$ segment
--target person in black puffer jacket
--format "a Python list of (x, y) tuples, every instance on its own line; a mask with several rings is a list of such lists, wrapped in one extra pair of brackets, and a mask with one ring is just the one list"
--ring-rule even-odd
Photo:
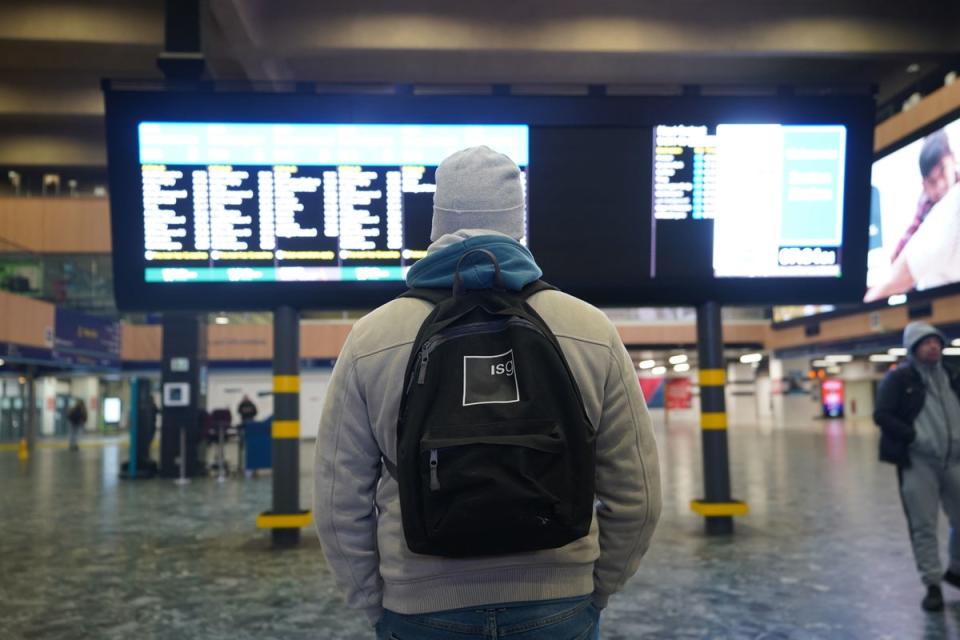
[[(942, 610), (944, 605), (940, 585), (941, 579), (960, 589), (960, 539), (955, 539), (960, 523), (960, 373), (942, 362), (941, 353), (947, 339), (930, 324), (912, 322), (904, 330), (904, 345), (908, 352), (908, 359), (884, 378), (878, 390), (874, 420), (881, 430), (880, 460), (897, 465), (901, 499), (907, 517), (914, 557), (927, 593), (922, 602), (923, 608), (929, 611)], [(951, 525), (950, 562), (946, 573), (942, 573), (937, 536), (938, 517), (941, 503)]]

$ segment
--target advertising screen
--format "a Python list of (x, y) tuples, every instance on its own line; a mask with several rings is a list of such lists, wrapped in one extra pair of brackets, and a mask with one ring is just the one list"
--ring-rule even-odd
[(824, 417), (832, 418), (843, 417), (844, 413), (844, 384), (843, 380), (830, 378), (826, 379), (821, 382), (821, 395), (822, 413)]
[(103, 421), (107, 424), (119, 424), (122, 417), (122, 402), (121, 398), (115, 397), (105, 397), (103, 401)]
[(873, 165), (871, 180), (870, 228), (866, 302), (880, 300), (914, 291), (925, 291), (960, 282), (960, 187), (958, 177), (957, 151), (960, 147), (960, 118), (935, 131), (877, 160)]
[(688, 409), (692, 407), (692, 401), (693, 397), (692, 390), (692, 384), (690, 378), (672, 378), (667, 380), (666, 385), (666, 394), (665, 404), (667, 409)]

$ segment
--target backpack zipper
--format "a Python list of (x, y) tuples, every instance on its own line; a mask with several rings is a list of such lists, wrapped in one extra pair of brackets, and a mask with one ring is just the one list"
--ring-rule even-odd
[(441, 438), (432, 440), (429, 445), (424, 441), (426, 447), (432, 445), (430, 449), (422, 449), (421, 451), (429, 451), (429, 471), (430, 479), (429, 486), (431, 491), (439, 491), (441, 487), (439, 479), (439, 450), (477, 444), (494, 445), (502, 445), (516, 447), (523, 447), (547, 453), (558, 453), (562, 445), (556, 432), (559, 423), (553, 422), (554, 432), (550, 434), (545, 434), (521, 436), (492, 437), (486, 438), (474, 436), (464, 437)]
[(433, 347), (432, 340), (429, 340), (423, 345), (418, 366), (418, 384), (421, 385), (425, 383), (426, 371), (429, 358), (429, 354)]
[(429, 463), (430, 469), (430, 487), (431, 491), (438, 491), (440, 487), (438, 475), (438, 449), (430, 449), (430, 459)]
[[(494, 333), (502, 331), (513, 319), (506, 321), (492, 321), (473, 323), (454, 328), (430, 338), (421, 345), (417, 376), (417, 382), (421, 385), (425, 383), (428, 362), (430, 354), (437, 346), (454, 338), (484, 333)], [(496, 325), (497, 329), (490, 329), (491, 325)]]

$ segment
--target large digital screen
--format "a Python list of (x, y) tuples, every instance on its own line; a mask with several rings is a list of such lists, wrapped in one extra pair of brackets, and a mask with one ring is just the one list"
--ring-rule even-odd
[(874, 162), (871, 177), (870, 228), (866, 302), (881, 300), (897, 295), (929, 290), (960, 282), (960, 166), (957, 162), (957, 151), (960, 147), (960, 118)]
[[(654, 277), (685, 275), (701, 271), (718, 278), (840, 277), (843, 241), (844, 175), (846, 156), (846, 128), (842, 125), (720, 124), (713, 126), (658, 126), (655, 130), (655, 158), (653, 168), (653, 242), (650, 265)], [(699, 238), (701, 251), (694, 261), (676, 261), (677, 253), (694, 238)]]
[(412, 125), (142, 122), (137, 129), (143, 205), (144, 281), (151, 283), (237, 283), (246, 282), (403, 280), (410, 265), (425, 255), (430, 241), (435, 168), (448, 154), (483, 143), (510, 156), (521, 168), (528, 164), (528, 130), (524, 125)]
[(307, 309), (361, 309), (375, 307), (404, 291), (406, 270), (425, 256), (429, 243), (436, 168), (443, 159), (462, 148), (484, 144), (511, 157), (521, 168), (527, 202), (526, 243), (549, 283), (596, 305), (694, 304), (701, 300), (754, 304), (857, 301), (864, 291), (873, 112), (870, 96), (743, 98), (739, 97), (326, 95), (303, 93), (155, 91), (107, 88), (106, 113), (114, 271), (118, 307), (125, 310), (272, 309), (284, 304)]

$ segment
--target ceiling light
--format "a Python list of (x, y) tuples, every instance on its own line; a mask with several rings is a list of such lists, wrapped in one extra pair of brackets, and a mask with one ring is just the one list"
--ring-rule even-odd
[(827, 367), (832, 365), (832, 363), (826, 360), (814, 360), (811, 364), (812, 367), (817, 368), (822, 368)]
[(658, 367), (654, 367), (651, 371), (652, 375), (657, 376), (661, 376), (665, 374), (666, 372), (666, 367), (662, 366), (656, 366)]
[(955, 339), (951, 341), (951, 345), (954, 346), (960, 346), (960, 339)]
[(960, 347), (947, 347), (942, 350), (942, 354), (948, 356), (955, 356), (960, 355)]
[(690, 365), (686, 363), (680, 363), (673, 366), (674, 371), (680, 373), (686, 372), (690, 370)]
[(744, 354), (739, 359), (741, 363), (748, 364), (761, 362), (763, 358), (763, 354), (760, 353)]
[(219, 325), (225, 325), (229, 323), (229, 318), (225, 316), (217, 316), (215, 319), (215, 323)]
[(906, 356), (908, 352), (906, 348), (901, 348), (897, 347), (899, 348), (894, 348), (888, 349), (888, 354), (898, 356)]
[(825, 356), (825, 360), (834, 363), (850, 363), (853, 359), (853, 355), (839, 354), (837, 355), (829, 355)]
[(653, 368), (657, 363), (653, 360), (644, 360), (639, 363), (638, 366), (641, 369), (649, 369)]
[(686, 363), (688, 360), (688, 356), (685, 354), (681, 354), (672, 356), (668, 360), (670, 364), (675, 365)]
[(889, 354), (874, 354), (869, 356), (869, 361), (874, 362), (896, 362), (898, 358), (897, 356)]
[(889, 306), (895, 306), (903, 304), (907, 302), (907, 294), (898, 294), (889, 297), (887, 302)]

